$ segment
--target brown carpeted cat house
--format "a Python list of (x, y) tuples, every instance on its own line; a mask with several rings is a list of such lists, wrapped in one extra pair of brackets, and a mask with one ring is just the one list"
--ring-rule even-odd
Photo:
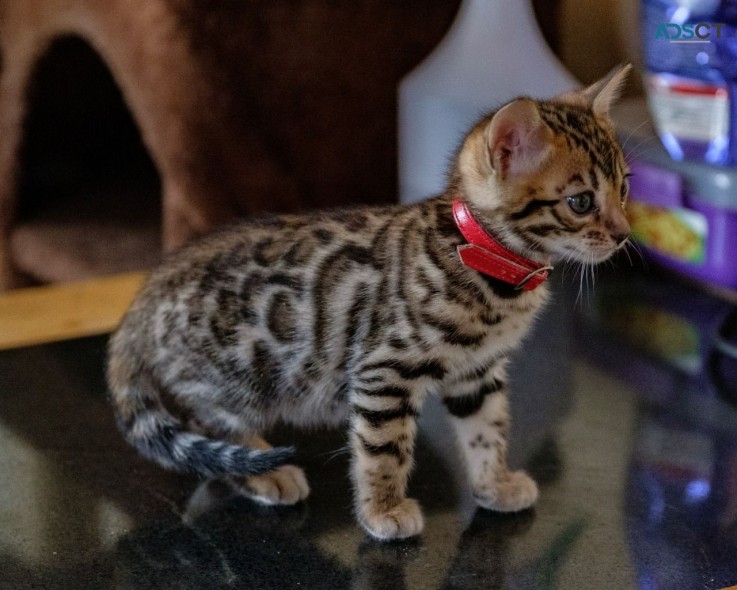
[[(282, 211), (395, 200), (396, 190), (396, 91), (399, 80), (434, 48), (454, 19), (460, 0), (352, 0), (0, 0), (0, 290), (20, 284), (79, 279), (103, 273), (150, 267), (165, 252), (233, 217), (268, 211)], [(549, 40), (557, 38), (558, 0), (533, 0), (540, 23)]]
[(395, 198), (395, 106), (397, 81), (431, 50), (452, 22), (458, 3), (439, 0), (333, 2), (326, 0), (142, 0), (0, 0), (0, 289), (27, 282), (66, 280), (153, 264), (162, 250), (173, 250), (190, 237), (240, 215), (387, 200)]

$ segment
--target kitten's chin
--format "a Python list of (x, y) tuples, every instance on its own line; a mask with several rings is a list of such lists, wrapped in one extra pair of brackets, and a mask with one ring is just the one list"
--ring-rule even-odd
[(604, 248), (589, 248), (584, 251), (576, 247), (573, 248), (566, 248), (553, 254), (554, 262), (571, 261), (592, 265), (604, 262), (613, 256), (619, 249), (618, 247)]
[(603, 262), (607, 260), (613, 256), (617, 249), (612, 249), (602, 252), (592, 252), (590, 256), (589, 261), (594, 264), (598, 264)]

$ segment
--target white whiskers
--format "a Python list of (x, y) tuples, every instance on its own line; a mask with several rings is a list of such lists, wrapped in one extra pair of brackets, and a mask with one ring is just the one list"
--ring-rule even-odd
[(322, 456), (328, 456), (324, 464), (328, 463), (337, 457), (341, 455), (350, 455), (352, 451), (350, 444), (348, 444), (332, 451), (330, 451), (322, 454)]

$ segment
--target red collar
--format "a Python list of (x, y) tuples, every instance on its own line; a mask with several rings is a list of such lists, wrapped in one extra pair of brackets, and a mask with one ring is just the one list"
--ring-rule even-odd
[(503, 246), (488, 234), (475, 219), (464, 201), (459, 197), (455, 197), (453, 204), (453, 212), (456, 225), (466, 240), (471, 243), (458, 246), (458, 253), (463, 264), (470, 268), (513, 285), (518, 289), (528, 291), (533, 290), (547, 279), (553, 266), (539, 264), (516, 254)]

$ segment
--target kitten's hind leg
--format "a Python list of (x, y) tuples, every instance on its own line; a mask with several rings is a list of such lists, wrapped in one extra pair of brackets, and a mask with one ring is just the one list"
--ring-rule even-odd
[(444, 402), (452, 416), (452, 421), (461, 450), (465, 458), (475, 499), (481, 507), (501, 512), (515, 512), (528, 508), (534, 504), (538, 496), (537, 484), (523, 471), (508, 471), (506, 459), (509, 419), (507, 392), (503, 374), (500, 370), (495, 377), (493, 370), (477, 382), (460, 384), (455, 395), (445, 397)]
[[(255, 476), (246, 477), (241, 486), (245, 494), (258, 502), (268, 505), (293, 505), (307, 498), (310, 492), (306, 477), (302, 469), (293, 465), (283, 465), (271, 473)], [(251, 448), (263, 450), (272, 448), (270, 444), (259, 436), (253, 434), (243, 438), (242, 443)]]

